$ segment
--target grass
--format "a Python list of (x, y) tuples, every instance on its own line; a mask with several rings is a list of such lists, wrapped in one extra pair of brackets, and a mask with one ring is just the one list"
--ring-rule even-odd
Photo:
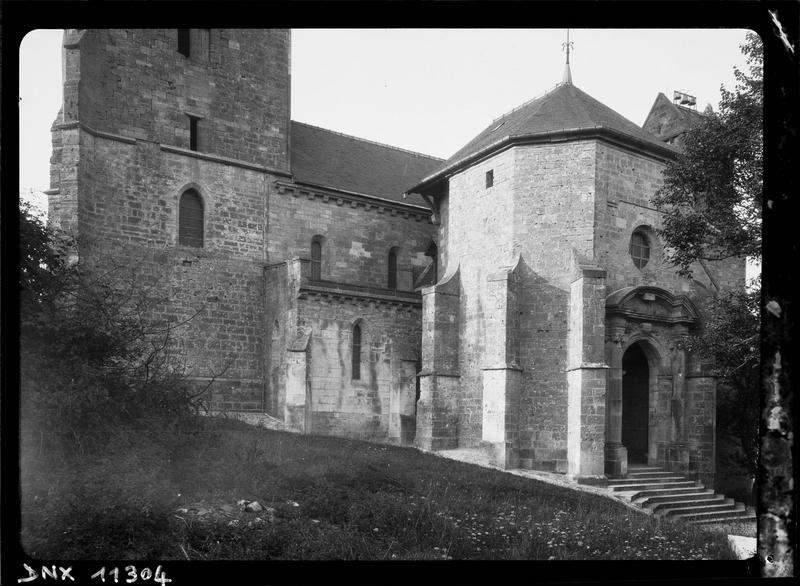
[[(40, 558), (83, 559), (526, 559), (733, 559), (723, 534), (639, 514), (611, 500), (427, 454), (412, 449), (327, 437), (297, 435), (255, 428), (234, 421), (203, 420), (201, 433), (168, 447), (148, 435), (122, 434), (101, 455), (55, 464), (31, 456), (22, 461), (22, 543), (30, 555)], [(266, 509), (258, 513), (242, 511), (242, 503), (255, 500)]]

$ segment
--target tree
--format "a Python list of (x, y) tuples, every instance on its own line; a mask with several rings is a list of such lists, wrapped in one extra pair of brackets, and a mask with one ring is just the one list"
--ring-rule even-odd
[[(750, 32), (741, 48), (747, 59), (749, 72), (734, 69), (737, 82), (734, 92), (722, 88), (719, 112), (709, 114), (699, 126), (687, 133), (683, 152), (665, 170), (664, 183), (654, 199), (655, 206), (665, 212), (661, 234), (668, 248), (667, 258), (683, 276), (692, 277), (692, 263), (746, 257), (757, 263), (761, 257), (761, 226), (763, 159), (763, 49), (760, 38)], [(688, 339), (687, 347), (713, 362), (721, 382), (717, 410), (719, 430), (738, 440), (741, 450), (740, 462), (754, 475), (757, 469), (759, 408), (760, 321), (759, 317), (760, 279), (755, 279), (747, 290), (719, 292), (705, 303), (703, 329)]]
[(669, 246), (668, 260), (677, 266), (681, 275), (692, 276), (691, 265), (696, 262), (722, 260), (733, 257), (746, 257), (760, 261), (763, 158), (763, 50), (759, 36), (749, 32), (746, 43), (740, 47), (747, 58), (749, 74), (735, 68), (736, 88), (731, 92), (722, 87), (719, 112), (709, 114), (701, 124), (686, 135), (683, 152), (665, 169), (663, 186), (654, 197), (655, 206), (666, 212), (660, 234)]
[(733, 462), (755, 475), (758, 463), (759, 443), (760, 372), (759, 367), (760, 323), (758, 310), (760, 302), (760, 287), (752, 287), (746, 290), (729, 291), (708, 299), (703, 309), (704, 319), (702, 332), (689, 338), (686, 345), (688, 350), (713, 360), (715, 372), (720, 378), (721, 384), (717, 404), (717, 426), (725, 434), (737, 441), (741, 453), (730, 456)]

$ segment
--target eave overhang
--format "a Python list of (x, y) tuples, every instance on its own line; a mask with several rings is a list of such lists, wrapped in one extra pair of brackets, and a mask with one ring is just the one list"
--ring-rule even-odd
[(577, 140), (596, 139), (603, 140), (619, 147), (656, 158), (665, 163), (674, 160), (680, 152), (675, 148), (666, 144), (662, 146), (607, 127), (596, 126), (590, 127), (573, 128), (521, 135), (507, 135), (477, 151), (453, 162), (446, 167), (422, 179), (420, 183), (405, 192), (408, 193), (425, 193), (441, 181), (450, 177), (464, 168), (514, 146), (536, 144), (544, 144)]

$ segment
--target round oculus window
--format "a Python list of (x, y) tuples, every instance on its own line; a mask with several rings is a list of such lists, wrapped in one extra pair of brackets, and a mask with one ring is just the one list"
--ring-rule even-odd
[(636, 231), (632, 234), (629, 247), (629, 252), (635, 266), (641, 270), (648, 263), (650, 256), (650, 242), (646, 235), (641, 231)]

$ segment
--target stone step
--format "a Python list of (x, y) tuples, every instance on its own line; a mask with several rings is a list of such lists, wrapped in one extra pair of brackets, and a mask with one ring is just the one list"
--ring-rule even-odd
[(738, 508), (736, 503), (731, 499), (723, 499), (719, 502), (715, 502), (712, 504), (704, 504), (673, 508), (657, 512), (659, 516), (676, 517), (688, 514), (714, 512), (743, 510), (743, 508)]
[(695, 489), (700, 488), (694, 481), (669, 481), (667, 482), (652, 482), (629, 484), (609, 484), (608, 487), (611, 491), (617, 492), (622, 491), (643, 491), (657, 489), (678, 489), (682, 488), (691, 489)]
[(698, 486), (694, 486), (678, 488), (656, 488), (640, 490), (631, 495), (630, 498), (632, 500), (644, 497), (652, 497), (699, 494), (706, 490), (702, 485)]
[(731, 519), (721, 519), (711, 518), (696, 520), (689, 520), (689, 523), (695, 525), (700, 525), (724, 522), (750, 522), (757, 523), (757, 516), (753, 514), (746, 514), (746, 515), (738, 517)]
[(742, 507), (737, 509), (724, 511), (718, 511), (698, 512), (675, 515), (673, 518), (688, 521), (700, 521), (713, 520), (717, 521), (728, 520), (738, 520), (752, 516)]
[(637, 471), (633, 472), (629, 471), (627, 478), (654, 478), (674, 476), (675, 473), (667, 471), (655, 471), (645, 472)]
[(632, 485), (650, 483), (678, 482), (687, 480), (685, 477), (673, 475), (669, 475), (667, 476), (660, 476), (652, 477), (648, 476), (642, 477), (613, 479), (608, 481), (608, 486), (617, 486)]
[(649, 497), (636, 502), (641, 506), (655, 510), (662, 504), (666, 505), (684, 503), (694, 501), (715, 500), (713, 499), (723, 498), (723, 495), (715, 494), (713, 490), (709, 489), (703, 489), (703, 491), (682, 495), (670, 495), (653, 497)]

